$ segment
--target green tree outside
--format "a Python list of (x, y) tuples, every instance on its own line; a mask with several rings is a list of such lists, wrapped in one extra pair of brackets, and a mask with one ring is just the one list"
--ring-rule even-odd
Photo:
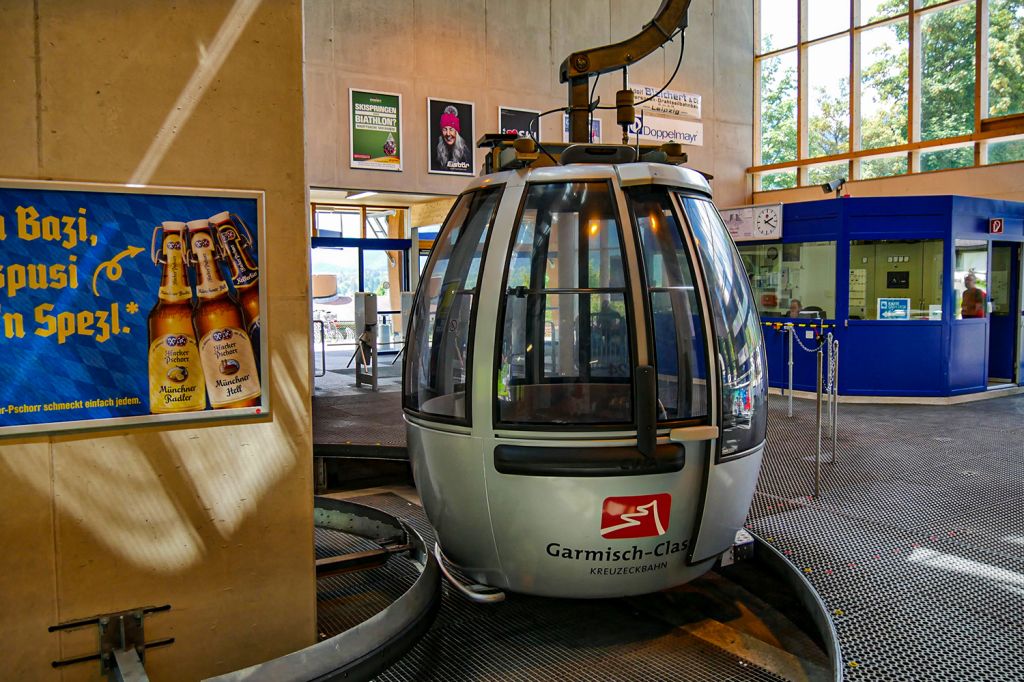
[[(974, 131), (975, 45), (975, 6), (973, 2), (921, 16), (921, 140), (934, 140), (968, 134)], [(861, 119), (861, 148), (872, 149), (907, 143), (909, 22), (901, 21), (876, 30), (894, 31), (894, 45), (883, 44), (873, 49), (861, 74), (863, 90), (872, 92), (881, 106)], [(989, 0), (989, 117), (1024, 113), (1024, 0)], [(797, 151), (796, 110), (797, 73), (793, 66), (783, 69), (781, 58), (762, 60), (761, 87), (762, 164), (795, 160)], [(844, 77), (830, 87), (818, 87), (813, 94), (816, 113), (809, 117), (809, 153), (812, 158), (848, 151), (848, 83)], [(922, 171), (973, 166), (973, 145), (962, 148), (921, 153)], [(882, 177), (907, 172), (905, 156), (862, 161), (863, 177)], [(989, 150), (989, 163), (1024, 160), (1024, 140), (991, 143)], [(778, 172), (762, 175), (762, 189), (769, 190), (795, 186), (795, 173)], [(810, 182), (819, 183), (846, 175), (846, 163), (811, 169)], [(889, 0), (878, 7), (876, 19), (904, 12), (907, 0)]]

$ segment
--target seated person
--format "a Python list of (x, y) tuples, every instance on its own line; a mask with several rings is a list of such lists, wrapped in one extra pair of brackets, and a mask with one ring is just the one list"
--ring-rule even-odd
[(621, 331), (623, 324), (623, 317), (613, 308), (608, 300), (602, 300), (600, 310), (596, 315), (596, 326), (605, 338), (611, 337), (612, 335)]
[(985, 305), (986, 293), (982, 290), (976, 287), (976, 279), (974, 274), (967, 274), (964, 279), (965, 290), (962, 295), (961, 308), (961, 314), (962, 318), (983, 318), (985, 315)]
[(789, 309), (785, 312), (783, 316), (789, 318), (794, 318), (799, 317), (802, 309), (802, 303), (799, 299), (791, 299)]

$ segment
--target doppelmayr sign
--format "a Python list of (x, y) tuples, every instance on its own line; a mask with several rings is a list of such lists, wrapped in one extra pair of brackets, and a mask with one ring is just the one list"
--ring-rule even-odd
[(630, 136), (634, 138), (638, 135), (641, 140), (663, 143), (675, 141), (686, 145), (703, 146), (703, 125), (699, 122), (677, 119), (651, 116), (641, 112), (636, 118), (634, 123), (629, 129)]

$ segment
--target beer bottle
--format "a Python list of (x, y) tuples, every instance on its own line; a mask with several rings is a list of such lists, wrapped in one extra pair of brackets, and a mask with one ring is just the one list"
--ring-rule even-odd
[(258, 372), (260, 363), (260, 313), (258, 271), (248, 247), (252, 247), (252, 236), (240, 218), (234, 218), (226, 211), (213, 216), (209, 219), (216, 232), (221, 248), (231, 272), (231, 281), (244, 316), (247, 332), (251, 341)]
[(228, 285), (221, 275), (218, 265), (220, 253), (209, 220), (188, 221), (190, 259), (195, 265), (197, 274), (196, 285), (197, 303), (192, 314), (210, 403), (213, 408), (244, 407), (260, 404), (261, 386), (250, 341), (245, 329), (244, 314), (229, 294)]
[[(204, 410), (206, 406), (206, 393), (199, 353), (192, 321), (192, 291), (187, 277), (186, 260), (185, 223), (169, 221), (154, 229), (150, 252), (154, 263), (162, 265), (162, 273), (157, 302), (148, 315), (150, 411), (154, 413), (167, 413)], [(157, 251), (157, 237), (160, 236), (160, 251)]]

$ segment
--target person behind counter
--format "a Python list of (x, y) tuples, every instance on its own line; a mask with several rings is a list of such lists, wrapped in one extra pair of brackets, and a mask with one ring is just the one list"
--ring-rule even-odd
[(969, 274), (964, 277), (965, 289), (962, 296), (961, 307), (961, 314), (962, 318), (983, 318), (985, 315), (985, 307), (986, 293), (982, 290), (976, 287), (976, 279), (973, 274)]
[(799, 317), (802, 310), (802, 303), (799, 299), (791, 299), (789, 308), (783, 316), (789, 318), (794, 318)]

